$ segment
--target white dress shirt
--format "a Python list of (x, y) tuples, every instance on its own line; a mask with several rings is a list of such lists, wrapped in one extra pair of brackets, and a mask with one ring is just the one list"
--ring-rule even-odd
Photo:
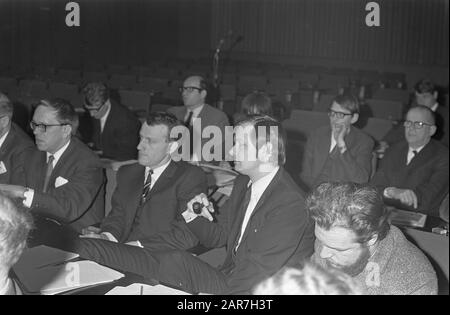
[[(70, 144), (70, 139), (66, 144), (53, 154), (46, 152), (47, 160), (46, 162), (48, 162), (50, 156), (53, 155), (54, 159), (52, 164), (54, 169), (62, 155), (67, 149)], [(25, 198), (23, 201), (24, 206), (28, 208), (30, 208), (33, 200), (34, 198), (34, 190), (32, 189), (28, 189), (24, 194)]]
[(5, 133), (0, 139), (0, 148), (1, 148), (6, 139), (7, 135), (8, 137), (9, 132), (9, 131)]
[[(411, 161), (414, 157), (415, 155), (420, 154), (419, 153), (424, 147), (425, 146), (421, 146), (421, 147), (414, 149), (410, 147), (409, 146), (407, 157), (407, 165), (409, 165)], [(416, 151), (416, 154), (414, 154), (413, 150), (414, 151)]]
[(111, 105), (109, 104), (107, 105), (108, 107), (107, 111), (104, 116), (100, 118), (100, 123), (101, 133), (103, 133), (104, 127), (106, 123), (106, 121), (110, 113), (111, 109)]

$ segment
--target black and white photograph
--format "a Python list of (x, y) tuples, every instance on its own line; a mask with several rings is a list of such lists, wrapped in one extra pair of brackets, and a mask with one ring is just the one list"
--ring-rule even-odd
[(225, 311), (279, 311), (294, 301), (287, 295), (449, 295), (449, 0), (0, 0), (0, 295), (154, 295), (167, 297), (153, 300), (168, 310), (204, 312)]

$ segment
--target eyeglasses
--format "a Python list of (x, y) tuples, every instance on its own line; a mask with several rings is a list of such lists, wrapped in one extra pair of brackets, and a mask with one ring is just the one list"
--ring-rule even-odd
[(203, 90), (203, 89), (196, 87), (189, 86), (187, 87), (181, 87), (179, 88), (179, 92), (182, 93), (185, 91), (189, 92), (187, 93), (191, 93), (195, 90), (199, 91), (199, 92)]
[(69, 125), (68, 123), (58, 124), (39, 124), (33, 121), (31, 121), (30, 124), (30, 126), (33, 131), (38, 130), (41, 132), (45, 133), (46, 132), (48, 127), (61, 126)]
[(434, 125), (418, 121), (413, 122), (413, 121), (406, 120), (405, 122), (404, 120), (403, 126), (406, 128), (422, 129), (425, 126), (432, 126)]
[(351, 116), (354, 114), (348, 113), (340, 112), (332, 110), (329, 110), (328, 115), (328, 116), (332, 118), (335, 117), (339, 119), (343, 119), (346, 116)]

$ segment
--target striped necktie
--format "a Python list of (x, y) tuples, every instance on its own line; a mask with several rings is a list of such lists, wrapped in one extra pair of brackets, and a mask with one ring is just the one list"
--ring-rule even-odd
[(47, 191), (48, 186), (50, 178), (54, 168), (53, 166), (54, 156), (52, 155), (51, 154), (48, 158), (47, 164), (47, 168), (45, 178), (43, 190), (44, 193), (48, 192)]
[(153, 170), (149, 170), (146, 181), (145, 181), (142, 192), (140, 201), (140, 205), (143, 205), (146, 201), (151, 188), (152, 180)]

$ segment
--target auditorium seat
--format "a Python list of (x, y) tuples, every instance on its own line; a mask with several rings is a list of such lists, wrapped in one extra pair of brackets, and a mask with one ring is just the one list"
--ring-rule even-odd
[(11, 90), (12, 90), (17, 87), (17, 82), (16, 78), (10, 77), (0, 77), (0, 91), (4, 93), (6, 93)]
[(168, 81), (169, 80), (160, 78), (152, 77), (140, 77), (138, 80), (137, 84), (136, 84), (132, 87), (134, 91), (135, 90), (144, 91), (158, 93), (156, 92), (160, 92), (162, 93), (168, 86)]
[(284, 95), (289, 91), (291, 94), (295, 93), (299, 91), (299, 81), (295, 79), (281, 78), (272, 78), (268, 84), (266, 90), (268, 94), (272, 96), (273, 95), (277, 96), (277, 99), (284, 99)]
[(371, 136), (377, 141), (381, 141), (384, 137), (389, 131), (392, 128), (393, 124), (392, 120), (376, 118), (370, 117), (372, 118), (368, 118), (365, 124), (361, 129)]
[(329, 108), (330, 110), (331, 103), (333, 100), (335, 96), (334, 94), (321, 94), (319, 98), (319, 101), (314, 103), (313, 106), (313, 111), (322, 112), (328, 112)]
[(237, 93), (236, 88), (236, 86), (231, 84), (221, 84), (219, 88), (220, 88), (220, 98), (224, 101), (234, 101), (236, 98)]
[(238, 94), (241, 95), (245, 95), (252, 92), (256, 90), (263, 91), (266, 89), (267, 84), (267, 80), (265, 76), (261, 75), (243, 75), (239, 77), (238, 88)]
[(322, 74), (320, 77), (317, 87), (319, 90), (324, 91), (330, 91), (330, 90), (334, 91), (340, 88), (346, 87), (349, 83), (348, 77), (339, 75), (327, 74)]
[(316, 93), (312, 90), (300, 90), (299, 92), (292, 95), (292, 99), (291, 103), (292, 103), (294, 109), (307, 110), (311, 110), (313, 109), (314, 101), (314, 93)]
[(408, 104), (410, 100), (410, 92), (406, 90), (391, 88), (380, 88), (374, 92), (372, 98), (374, 99), (381, 100), (385, 100), (401, 102), (403, 104)]
[(385, 100), (373, 99), (366, 99), (365, 105), (361, 106), (361, 110), (362, 114), (367, 115), (367, 117), (373, 117), (392, 120), (401, 120), (403, 117), (403, 111), (404, 107), (403, 103), (396, 101)]
[(80, 84), (82, 79), (81, 76), (81, 71), (77, 70), (63, 69), (59, 69), (55, 76), (55, 80), (59, 82), (62, 82), (76, 84)]
[(109, 65), (107, 65), (107, 70), (110, 75), (117, 74), (128, 74), (130, 73), (130, 69), (129, 66), (125, 65), (113, 64)]
[(127, 89), (131, 88), (136, 84), (137, 80), (135, 75), (119, 74), (113, 74), (110, 79), (107, 83), (110, 88), (117, 89)]
[(302, 89), (306, 88), (310, 89), (314, 88), (317, 84), (318, 80), (318, 75), (314, 73), (300, 72), (293, 72), (292, 75), (293, 78), (300, 81), (300, 86)]
[(156, 112), (163, 111), (163, 112), (167, 111), (168, 107), (169, 108), (173, 106), (169, 104), (164, 104), (154, 103), (156, 104), (151, 104), (151, 112)]
[(151, 97), (149, 93), (144, 92), (140, 91), (124, 90), (119, 90), (119, 92), (121, 103), (129, 108), (134, 111), (147, 111), (149, 107), (151, 99)]
[(58, 82), (50, 82), (49, 87), (49, 92), (52, 98), (54, 97), (61, 98), (71, 101), (79, 97), (79, 88), (77, 85), (73, 84), (64, 83)]
[(329, 123), (329, 118), (327, 114), (328, 113), (310, 111), (300, 110), (296, 110), (294, 109), (291, 114), (290, 118), (282, 122), (283, 127), (289, 132), (296, 133), (300, 137), (296, 140), (306, 140), (309, 135), (311, 131)]
[(85, 83), (94, 82), (102, 82), (106, 83), (108, 81), (108, 77), (106, 73), (105, 72), (89, 71), (88, 72), (84, 72), (82, 77), (82, 81), (85, 85)]

